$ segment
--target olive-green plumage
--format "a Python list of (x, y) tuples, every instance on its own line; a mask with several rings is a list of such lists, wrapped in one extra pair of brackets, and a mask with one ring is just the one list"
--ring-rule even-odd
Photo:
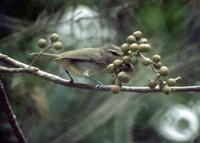
[[(114, 45), (109, 45), (109, 46), (101, 48), (85, 48), (69, 51), (64, 52), (59, 54), (45, 53), (42, 54), (42, 56), (46, 56), (53, 59), (53, 60), (61, 65), (66, 69), (69, 70), (70, 73), (74, 75), (82, 75), (89, 76), (93, 74), (95, 74), (101, 71), (106, 68), (106, 66), (112, 62), (114, 60), (122, 56), (121, 48)], [(40, 53), (33, 53), (30, 55), (37, 55)]]

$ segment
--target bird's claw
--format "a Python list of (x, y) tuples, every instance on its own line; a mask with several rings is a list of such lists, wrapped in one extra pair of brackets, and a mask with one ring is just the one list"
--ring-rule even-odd
[(72, 79), (70, 79), (69, 83), (72, 84), (74, 83), (74, 80)]
[(98, 81), (97, 82), (95, 86), (97, 89), (103, 85), (104, 84)]

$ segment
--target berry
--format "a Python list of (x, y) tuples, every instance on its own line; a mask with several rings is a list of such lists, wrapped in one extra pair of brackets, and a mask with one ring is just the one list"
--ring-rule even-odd
[(140, 44), (147, 44), (148, 42), (149, 41), (145, 38), (141, 38), (139, 41)]
[(115, 94), (119, 93), (121, 89), (122, 88), (118, 85), (114, 85), (111, 87), (111, 91)]
[(162, 63), (160, 62), (156, 63), (153, 63), (153, 67), (156, 69), (160, 69), (162, 65)]
[(176, 80), (172, 78), (170, 78), (167, 80), (167, 84), (170, 86), (174, 86), (176, 84)]
[(115, 68), (116, 68), (120, 66), (121, 64), (122, 66), (123, 61), (119, 59), (116, 59), (116, 61), (115, 59), (113, 63), (114, 67)]
[(158, 63), (159, 63), (161, 59), (160, 55), (154, 55), (152, 59), (153, 59), (153, 62)]
[(129, 48), (132, 52), (136, 52), (138, 49), (138, 44), (136, 43), (132, 43), (129, 47)]
[(131, 62), (131, 60), (130, 56), (123, 56), (122, 58), (123, 62), (127, 64)]
[(139, 44), (138, 46), (138, 50), (141, 52), (147, 52), (151, 49), (151, 45), (149, 44)]
[(172, 91), (170, 87), (168, 87), (170, 86), (166, 84), (162, 87), (162, 91), (166, 94), (168, 94)]
[(109, 64), (106, 68), (109, 73), (113, 73), (114, 71), (114, 64)]
[(118, 74), (118, 80), (121, 82), (125, 83), (129, 82), (130, 78), (129, 76), (126, 72), (122, 71)]
[(129, 51), (129, 44), (127, 43), (125, 43), (121, 45), (121, 49), (123, 53), (124, 52), (125, 53)]
[(39, 48), (45, 48), (47, 45), (47, 40), (45, 39), (39, 39), (38, 44)]
[(53, 47), (57, 50), (59, 50), (63, 48), (63, 43), (58, 41), (59, 42), (55, 42), (52, 44), (52, 48)]
[(135, 55), (130, 49), (126, 55), (130, 55), (128, 56), (133, 57)]
[(56, 33), (54, 33), (50, 35), (50, 38), (51, 42), (57, 42), (59, 39), (59, 35)]
[(164, 66), (161, 66), (159, 73), (161, 76), (167, 76), (169, 72), (169, 71), (168, 67)]
[(154, 89), (157, 85), (156, 81), (154, 79), (150, 79), (152, 80), (149, 80), (148, 85), (151, 89)]
[(127, 37), (127, 42), (131, 44), (131, 43), (136, 42), (136, 40), (135, 36), (131, 35)]
[(142, 37), (142, 32), (140, 31), (136, 31), (132, 34), (138, 39)]
[(150, 65), (152, 62), (150, 58), (143, 58), (142, 60), (142, 64), (145, 66)]

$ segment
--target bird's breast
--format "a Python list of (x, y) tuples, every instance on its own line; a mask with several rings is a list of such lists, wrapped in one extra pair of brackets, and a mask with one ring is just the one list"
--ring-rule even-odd
[(79, 76), (87, 74), (89, 75), (87, 76), (96, 74), (98, 73), (104, 69), (105, 67), (105, 65), (103, 64), (92, 62), (79, 60), (67, 59), (62, 60), (64, 59), (60, 60), (55, 61), (57, 62), (63, 66), (65, 68), (72, 74), (75, 75), (79, 75)]
[(73, 65), (73, 68), (81, 72), (80, 73), (80, 74), (85, 75), (87, 76), (96, 74), (103, 70), (105, 67), (104, 65), (98, 63), (90, 62), (85, 62), (81, 61), (83, 62), (72, 61), (71, 63), (73, 63), (70, 65)]

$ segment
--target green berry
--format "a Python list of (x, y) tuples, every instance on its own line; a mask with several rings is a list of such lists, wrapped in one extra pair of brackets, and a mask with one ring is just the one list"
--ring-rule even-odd
[(138, 50), (141, 52), (147, 52), (151, 49), (151, 45), (149, 44), (139, 44), (138, 46)]
[(114, 68), (118, 68), (119, 66), (123, 64), (123, 61), (119, 59), (116, 59), (116, 61), (115, 59), (113, 63), (114, 67)]
[(123, 53), (124, 52), (125, 53), (129, 51), (129, 44), (127, 43), (125, 43), (121, 45), (121, 49)]
[(39, 39), (38, 44), (39, 48), (45, 48), (47, 45), (47, 40), (45, 39)]
[(140, 39), (142, 36), (142, 32), (140, 31), (136, 31), (132, 34), (137, 38), (135, 39)]
[(138, 49), (138, 44), (136, 43), (132, 43), (129, 47), (129, 48), (132, 52), (136, 52)]
[(135, 36), (131, 35), (127, 37), (127, 42), (131, 44), (131, 43), (136, 42), (136, 40)]
[(109, 64), (106, 68), (109, 73), (113, 73), (114, 71), (114, 64)]
[(59, 39), (59, 35), (56, 33), (54, 33), (50, 35), (50, 38), (51, 42), (57, 42)]
[(158, 63), (159, 63), (161, 59), (160, 55), (154, 55), (152, 59), (153, 59), (153, 62)]
[(128, 56), (133, 57), (135, 55), (130, 49), (127, 54), (124, 55), (130, 55)]
[(150, 65), (152, 62), (150, 58), (143, 58), (142, 60), (142, 64), (145, 66)]
[(131, 60), (130, 56), (123, 56), (122, 58), (123, 62), (127, 64), (131, 62)]
[(129, 76), (126, 72), (122, 71), (118, 74), (118, 80), (121, 82), (125, 83), (129, 82), (130, 78)]
[(116, 94), (120, 92), (121, 88), (119, 85), (112, 85), (111, 90), (114, 94)]
[(149, 41), (145, 38), (141, 38), (139, 41), (140, 44), (147, 44), (148, 42)]
[(161, 66), (160, 71), (159, 69), (159, 74), (162, 76), (167, 76), (169, 72), (169, 71), (168, 67), (164, 66)]
[(160, 69), (162, 65), (162, 63), (160, 62), (156, 63), (153, 63), (153, 67), (156, 69)]
[(154, 89), (157, 85), (156, 81), (154, 79), (150, 79), (152, 80), (149, 80), (148, 85), (151, 89)]
[(58, 41), (59, 42), (56, 42), (52, 43), (52, 47), (53, 47), (57, 50), (59, 50), (63, 48), (63, 43)]
[(167, 84), (170, 86), (174, 86), (176, 84), (176, 80), (172, 78), (170, 78), (167, 80)]
[(165, 94), (169, 94), (172, 90), (169, 86), (170, 85), (165, 84), (162, 88), (162, 90)]

